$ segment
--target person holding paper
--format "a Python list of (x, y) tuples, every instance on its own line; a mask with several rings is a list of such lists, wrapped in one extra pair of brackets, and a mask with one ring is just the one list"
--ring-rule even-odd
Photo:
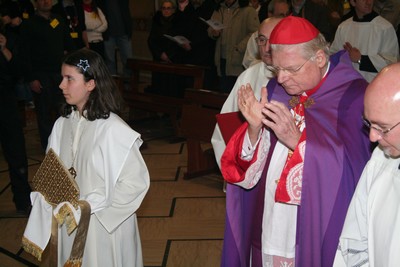
[(178, 51), (179, 47), (172, 41), (168, 39), (164, 36), (166, 34), (172, 36), (178, 35), (177, 27), (179, 26), (176, 15), (176, 5), (174, 1), (170, 0), (163, 0), (159, 9), (154, 16), (153, 19), (152, 25), (148, 39), (148, 45), (154, 59), (154, 60), (168, 63), (175, 62), (175, 63), (179, 62), (179, 55)]
[[(178, 16), (176, 12), (176, 4), (174, 0), (161, 0), (160, 8), (154, 15), (150, 32), (148, 39), (148, 46), (154, 61), (165, 63), (174, 63), (183, 64), (188, 54), (184, 47), (166, 37), (167, 34), (172, 38), (176, 36), (185, 36), (186, 26), (181, 16)], [(183, 97), (185, 85), (185, 79), (181, 76), (170, 74), (152, 72), (152, 83), (150, 87), (146, 88), (146, 92), (170, 96), (177, 97)]]
[(346, 212), (362, 170), (370, 155), (370, 144), (361, 118), (363, 113), (363, 99), (367, 83), (353, 67), (348, 54), (342, 51), (329, 57), (328, 44), (322, 34), (306, 19), (288, 15), (276, 25), (270, 36), (273, 65), (268, 68), (276, 75), (261, 92), (261, 99), (255, 97), (251, 86), (242, 86), (238, 93), (238, 106), (246, 120), (232, 136), (221, 159), (221, 171), (224, 178), (229, 184), (226, 197), (226, 222), (222, 260), (222, 266), (292, 266), (325, 267), (332, 266)]
[(188, 53), (185, 57), (184, 64), (190, 64), (204, 66), (208, 67), (205, 71), (204, 83), (203, 85), (205, 89), (215, 89), (217, 76), (214, 62), (215, 40), (209, 38), (207, 31), (208, 25), (203, 21), (210, 19), (217, 5), (214, 0), (191, 0), (185, 7), (185, 1), (181, 0), (177, 3), (180, 7), (177, 13), (182, 19), (182, 24), (186, 25), (187, 31), (186, 29), (188, 39), (190, 40), (190, 44), (185, 48)]
[(212, 27), (207, 28), (209, 37), (216, 40), (216, 45), (214, 58), (217, 71), (220, 80), (219, 85), (219, 90), (222, 92), (230, 92), (238, 77), (243, 71), (242, 61), (246, 48), (248, 39), (258, 28), (260, 23), (259, 22), (257, 13), (254, 8), (253, 8), (248, 5), (248, 1), (238, 0), (226, 0), (221, 3), (219, 9), (215, 11), (211, 17), (211, 20), (217, 21), (223, 25), (223, 29), (216, 30)]

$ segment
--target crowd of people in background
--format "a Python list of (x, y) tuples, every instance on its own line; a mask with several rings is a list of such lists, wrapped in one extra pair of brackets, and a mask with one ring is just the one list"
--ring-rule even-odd
[[(258, 49), (255, 40), (258, 25), (265, 19), (272, 16), (285, 16), (290, 15), (305, 18), (315, 26), (332, 45), (331, 54), (345, 48), (350, 52), (361, 49), (360, 54), (355, 55), (358, 60), (353, 60), (355, 68), (359, 68), (368, 81), (386, 64), (395, 62), (395, 58), (398, 53), (398, 27), (400, 15), (400, 8), (396, 1), (365, 1), (343, 0), (339, 1), (329, 0), (249, 0), (162, 0), (152, 20), (151, 29), (148, 39), (148, 46), (154, 61), (158, 62), (201, 65), (208, 67), (204, 88), (229, 93), (234, 85), (238, 76), (253, 63), (261, 59), (256, 54)], [(160, 74), (155, 74), (152, 82), (155, 93), (166, 94), (182, 97), (185, 84), (177, 85), (177, 78)], [(362, 26), (365, 28), (360, 38), (358, 34), (352, 36), (352, 50), (348, 46), (344, 47), (346, 35), (343, 29), (347, 28), (350, 33)], [(223, 25), (223, 29), (214, 30), (198, 18), (215, 21)], [(184, 36), (189, 42), (185, 44), (180, 44), (164, 36)], [(383, 62), (370, 54), (383, 54), (387, 63)], [(159, 88), (162, 83), (165, 88), (176, 88), (166, 90), (162, 93)], [(367, 48), (369, 39), (374, 43), (374, 48)], [(354, 19), (352, 29), (346, 26)], [(364, 58), (361, 65), (357, 63), (361, 56)], [(359, 12), (365, 6), (366, 11)], [(390, 40), (389, 45), (385, 40)], [(394, 27), (388, 27), (391, 23)], [(364, 47), (360, 47), (362, 42)]]
[[(97, 52), (105, 61), (111, 74), (117, 74), (116, 54), (118, 50), (123, 62), (132, 55), (131, 36), (132, 30), (129, 1), (75, 0), (61, 0), (54, 2), (50, 0), (22, 0), (18, 1), (10, 0), (1, 0), (0, 4), (1, 72), (1, 101), (6, 104), (2, 105), (3, 113), (11, 116), (2, 116), (1, 123), (1, 141), (4, 155), (9, 164), (11, 185), (14, 195), (13, 199), (18, 212), (26, 214), (30, 209), (28, 175), (25, 145), (19, 106), (19, 102), (25, 102), (28, 107), (35, 109), (42, 149), (46, 150), (48, 143), (48, 139), (55, 121), (60, 115), (60, 106), (65, 100), (59, 86), (62, 78), (60, 72), (60, 64), (66, 53), (83, 48), (90, 49)], [(118, 72), (123, 75), (129, 75), (123, 63), (123, 69)]]

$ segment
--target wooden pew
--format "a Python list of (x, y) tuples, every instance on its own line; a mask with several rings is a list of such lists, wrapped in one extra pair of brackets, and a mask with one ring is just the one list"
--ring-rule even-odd
[(213, 152), (209, 149), (203, 149), (204, 142), (209, 144), (216, 124), (216, 116), (220, 111), (228, 95), (228, 94), (205, 90), (186, 89), (185, 94), (185, 103), (182, 109), (181, 131), (183, 136), (186, 137), (188, 158), (187, 163), (187, 171), (184, 176), (185, 179), (188, 179), (204, 175), (218, 170), (218, 169)]
[(132, 71), (130, 83), (130, 90), (123, 90), (123, 97), (126, 103), (130, 108), (144, 110), (154, 112), (160, 112), (168, 114), (170, 118), (176, 134), (178, 136), (180, 135), (179, 118), (184, 100), (183, 98), (174, 97), (161, 95), (148, 92), (140, 91), (139, 86), (141, 73), (146, 72), (153, 72), (173, 74), (182, 76), (193, 77), (193, 83), (191, 87), (195, 89), (199, 89), (203, 87), (203, 85), (206, 67), (180, 64), (171, 64), (163, 63), (147, 60), (142, 60), (130, 58), (127, 62), (127, 65)]

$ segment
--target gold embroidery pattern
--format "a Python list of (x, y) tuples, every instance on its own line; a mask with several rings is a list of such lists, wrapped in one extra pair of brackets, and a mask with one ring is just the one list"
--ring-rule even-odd
[[(300, 96), (293, 96), (289, 101), (289, 103), (290, 107), (294, 108), (295, 107), (300, 103)], [(315, 102), (313, 98), (309, 97), (304, 103), (304, 108), (308, 108), (315, 104)]]
[(50, 149), (35, 175), (32, 182), (33, 190), (41, 193), (45, 198), (47, 202), (53, 205), (57, 205), (62, 202), (70, 202), (76, 210), (79, 206), (78, 202), (79, 198), (79, 189), (77, 184), (54, 151)]

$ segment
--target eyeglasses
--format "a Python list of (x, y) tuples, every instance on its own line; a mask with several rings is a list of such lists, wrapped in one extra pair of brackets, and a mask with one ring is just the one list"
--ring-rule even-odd
[(174, 8), (172, 7), (164, 7), (164, 6), (160, 9), (165, 10), (171, 10)]
[(276, 66), (272, 66), (272, 65), (267, 67), (270, 71), (276, 75), (281, 71), (283, 71), (289, 74), (293, 75), (300, 71), (303, 66), (309, 61), (315, 57), (313, 56), (309, 58), (303, 63), (303, 64), (296, 68), (291, 68), (293, 67), (287, 68), (281, 68)]
[(258, 46), (265, 46), (267, 43), (269, 39), (262, 35), (259, 36), (255, 38), (255, 39)]
[(393, 126), (389, 128), (384, 130), (380, 128), (376, 127), (371, 124), (371, 122), (364, 118), (362, 118), (363, 124), (370, 129), (374, 129), (381, 137), (383, 137), (387, 136), (389, 132), (393, 130), (396, 126), (400, 125), (400, 122), (399, 122)]

